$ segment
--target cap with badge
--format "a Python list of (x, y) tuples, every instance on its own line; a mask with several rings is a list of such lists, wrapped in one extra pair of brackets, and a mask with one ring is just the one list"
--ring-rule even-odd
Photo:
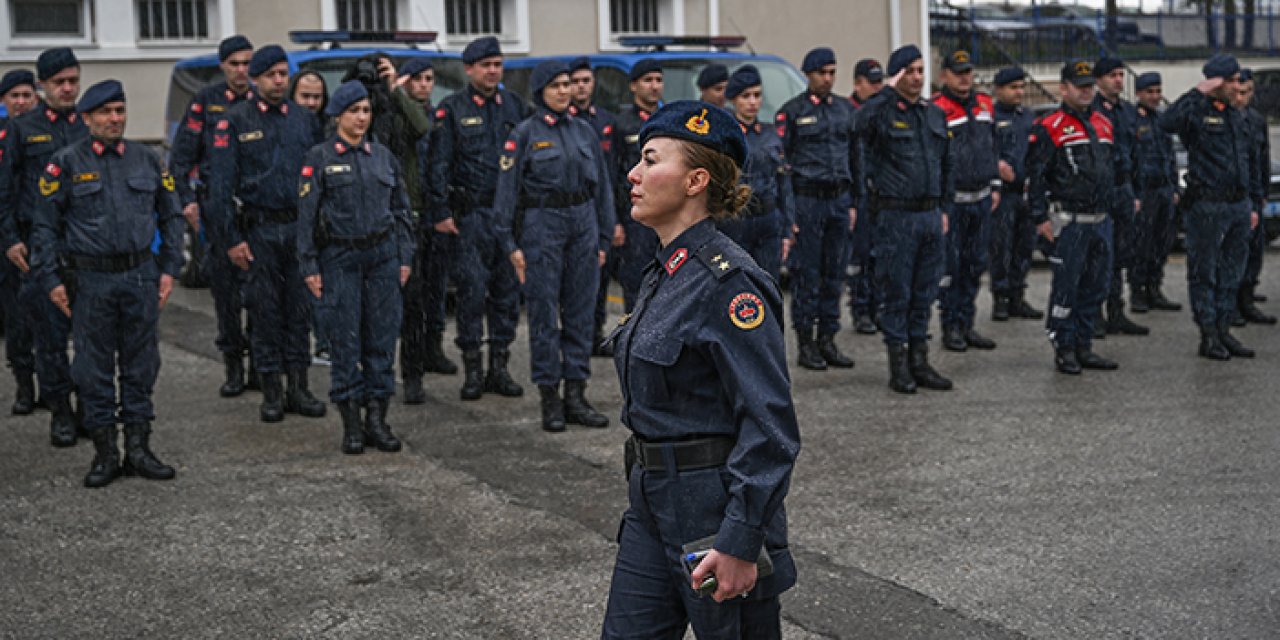
[(684, 100), (666, 104), (649, 119), (639, 133), (638, 144), (642, 147), (651, 138), (668, 137), (699, 144), (728, 156), (740, 167), (745, 163), (747, 152), (747, 144), (737, 120), (726, 110), (702, 101)]
[(226, 38), (221, 41), (218, 48), (218, 52), (219, 62), (225, 62), (231, 55), (240, 51), (250, 51), (254, 48), (248, 38), (242, 35), (237, 34)]
[(492, 36), (485, 36), (472, 41), (463, 49), (462, 58), (464, 64), (474, 64), (484, 59), (503, 55), (501, 49), (500, 44), (497, 38)]
[(0, 80), (0, 98), (17, 87), (24, 85), (30, 85), (34, 91), (35, 85), (35, 76), (30, 70), (24, 69), (17, 69), (7, 72)]
[(828, 47), (818, 47), (809, 51), (805, 56), (802, 63), (802, 72), (807, 73), (818, 71), (828, 65), (832, 65), (836, 64), (836, 58), (833, 50)]
[(655, 60), (651, 58), (645, 58), (636, 62), (633, 66), (629, 74), (629, 80), (633, 82), (650, 73), (657, 73), (661, 74), (663, 71), (659, 63)]
[(885, 73), (890, 77), (895, 76), (915, 61), (923, 58), (920, 50), (916, 45), (912, 44), (903, 46), (892, 52)]
[(1228, 54), (1220, 54), (1213, 55), (1205, 64), (1202, 69), (1203, 74), (1206, 79), (1215, 78), (1228, 78), (1240, 71), (1240, 66), (1236, 58)]
[(1162, 86), (1162, 79), (1160, 73), (1156, 72), (1147, 72), (1139, 75), (1135, 81), (1135, 90), (1140, 91), (1147, 89), (1154, 86)]
[(854, 70), (854, 78), (863, 77), (870, 82), (881, 82), (884, 78), (884, 70), (877, 60), (868, 58), (860, 60), (856, 63)]
[(974, 67), (969, 53), (964, 50), (955, 50), (944, 58), (943, 63), (943, 69), (956, 73), (965, 73), (971, 71)]
[(76, 106), (78, 113), (89, 113), (109, 103), (126, 101), (123, 86), (118, 80), (105, 80), (92, 86), (84, 92)]
[(342, 84), (333, 94), (325, 110), (326, 115), (333, 116), (338, 116), (353, 104), (368, 97), (368, 91), (360, 80), (351, 80)]
[(36, 66), (37, 76), (40, 81), (45, 81), (67, 68), (79, 66), (79, 62), (70, 48), (64, 47), (56, 47), (44, 51), (38, 56)]
[(729, 78), (729, 73), (728, 69), (725, 65), (718, 63), (712, 63), (703, 68), (699, 74), (696, 81), (698, 88), (704, 90), (723, 82), (727, 82)]
[(1091, 86), (1096, 85), (1096, 78), (1093, 71), (1093, 67), (1087, 60), (1079, 59), (1071, 59), (1066, 62), (1061, 71), (1061, 80), (1078, 87)]
[(397, 71), (399, 76), (415, 76), (423, 72), (434, 68), (433, 64), (429, 58), (425, 57), (413, 57), (401, 65)]
[(1006, 86), (1014, 82), (1026, 79), (1026, 72), (1020, 67), (1004, 67), (998, 71), (994, 78), (994, 84), (997, 86)]
[(287, 62), (287, 55), (284, 49), (278, 45), (272, 45), (265, 46), (255, 51), (251, 59), (249, 67), (249, 75), (252, 77), (257, 77), (265, 73), (278, 64), (282, 62)]
[(725, 97), (729, 99), (733, 99), (751, 87), (762, 85), (762, 79), (757, 68), (753, 65), (748, 64), (740, 67), (731, 74), (725, 90)]

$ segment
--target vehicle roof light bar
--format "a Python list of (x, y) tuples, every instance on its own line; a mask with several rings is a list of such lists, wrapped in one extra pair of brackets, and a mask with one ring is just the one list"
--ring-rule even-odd
[(744, 36), (623, 36), (618, 38), (619, 44), (625, 47), (640, 48), (650, 48), (660, 52), (669, 46), (690, 46), (713, 47), (722, 51), (732, 48), (743, 46), (748, 38)]
[(340, 30), (297, 30), (289, 32), (290, 41), (296, 44), (316, 45), (327, 44), (335, 48), (344, 43), (400, 43), (413, 45), (420, 44), (430, 44), (436, 42), (438, 33), (433, 31), (362, 31)]

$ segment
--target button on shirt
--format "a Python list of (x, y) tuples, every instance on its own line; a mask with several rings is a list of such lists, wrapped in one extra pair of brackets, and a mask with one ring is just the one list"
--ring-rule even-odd
[(943, 211), (949, 211), (954, 192), (953, 175), (954, 158), (943, 110), (922, 98), (910, 103), (893, 89), (886, 87), (857, 112), (856, 130), (858, 138), (859, 165), (872, 192), (880, 197), (906, 200), (925, 199), (941, 199)]
[(4, 249), (29, 240), (24, 234), (29, 232), (33, 214), (42, 196), (37, 186), (41, 173), (54, 153), (65, 146), (87, 139), (89, 132), (81, 117), (73, 110), (59, 113), (42, 100), (33, 110), (9, 121), (6, 127), (0, 130), (0, 242)]

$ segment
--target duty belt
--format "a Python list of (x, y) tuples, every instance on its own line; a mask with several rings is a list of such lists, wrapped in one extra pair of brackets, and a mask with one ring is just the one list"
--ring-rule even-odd
[(707, 437), (689, 440), (668, 442), (646, 442), (633, 435), (626, 442), (624, 450), (625, 460), (632, 461), (647, 471), (660, 472), (667, 470), (663, 450), (670, 446), (677, 471), (690, 471), (720, 467), (725, 465), (736, 443), (735, 439), (727, 436)]
[(519, 202), (519, 206), (526, 209), (537, 208), (564, 208), (576, 206), (589, 201), (595, 196), (590, 190), (576, 193), (555, 193), (535, 196), (531, 195), (522, 195)]
[(834, 198), (844, 194), (847, 189), (839, 183), (807, 182), (793, 182), (793, 190), (795, 194), (807, 197), (818, 198)]
[(366, 250), (374, 248), (379, 245), (389, 237), (391, 233), (391, 229), (389, 228), (369, 235), (361, 237), (331, 237), (323, 239), (318, 243), (321, 248), (338, 247), (342, 247), (357, 250)]
[(154, 260), (153, 255), (149, 249), (144, 249), (135, 253), (104, 256), (71, 255), (67, 257), (67, 261), (72, 268), (81, 271), (120, 273), (132, 270), (146, 263), (150, 260)]
[(448, 192), (448, 204), (452, 214), (461, 215), (478, 208), (489, 208), (493, 207), (494, 197), (493, 192), (480, 193), (471, 191), (460, 187), (449, 187)]
[(242, 215), (247, 229), (260, 224), (288, 224), (298, 220), (298, 212), (296, 208), (279, 209), (273, 209), (251, 206), (244, 206)]
[(956, 191), (954, 195), (953, 201), (958, 204), (972, 204), (977, 203), (988, 197), (992, 194), (992, 188), (988, 186), (976, 191)]
[(927, 198), (909, 199), (889, 198), (873, 195), (871, 201), (872, 209), (876, 211), (895, 210), (916, 212), (937, 209), (941, 204), (941, 200), (937, 198)]
[(1246, 199), (1247, 195), (1244, 191), (1236, 189), (1228, 190), (1214, 190), (1201, 187), (1187, 189), (1187, 196), (1190, 201), (1195, 202), (1206, 202), (1235, 203)]
[(1063, 225), (1076, 223), (1083, 224), (1097, 224), (1105, 221), (1107, 217), (1107, 213), (1081, 213), (1058, 210), (1053, 213)]

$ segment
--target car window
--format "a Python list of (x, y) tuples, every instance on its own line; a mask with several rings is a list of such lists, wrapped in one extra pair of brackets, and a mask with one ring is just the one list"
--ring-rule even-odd
[[(432, 104), (438, 104), (447, 96), (462, 89), (466, 83), (466, 78), (461, 61), (454, 59), (438, 58), (432, 60), (436, 78), (435, 86), (431, 98)], [(305, 61), (299, 64), (300, 70), (315, 71), (323, 77), (330, 95), (340, 86), (343, 77), (354, 65), (358, 58), (334, 57), (324, 57)], [(392, 54), (393, 63), (398, 67), (413, 56), (399, 56)]]

